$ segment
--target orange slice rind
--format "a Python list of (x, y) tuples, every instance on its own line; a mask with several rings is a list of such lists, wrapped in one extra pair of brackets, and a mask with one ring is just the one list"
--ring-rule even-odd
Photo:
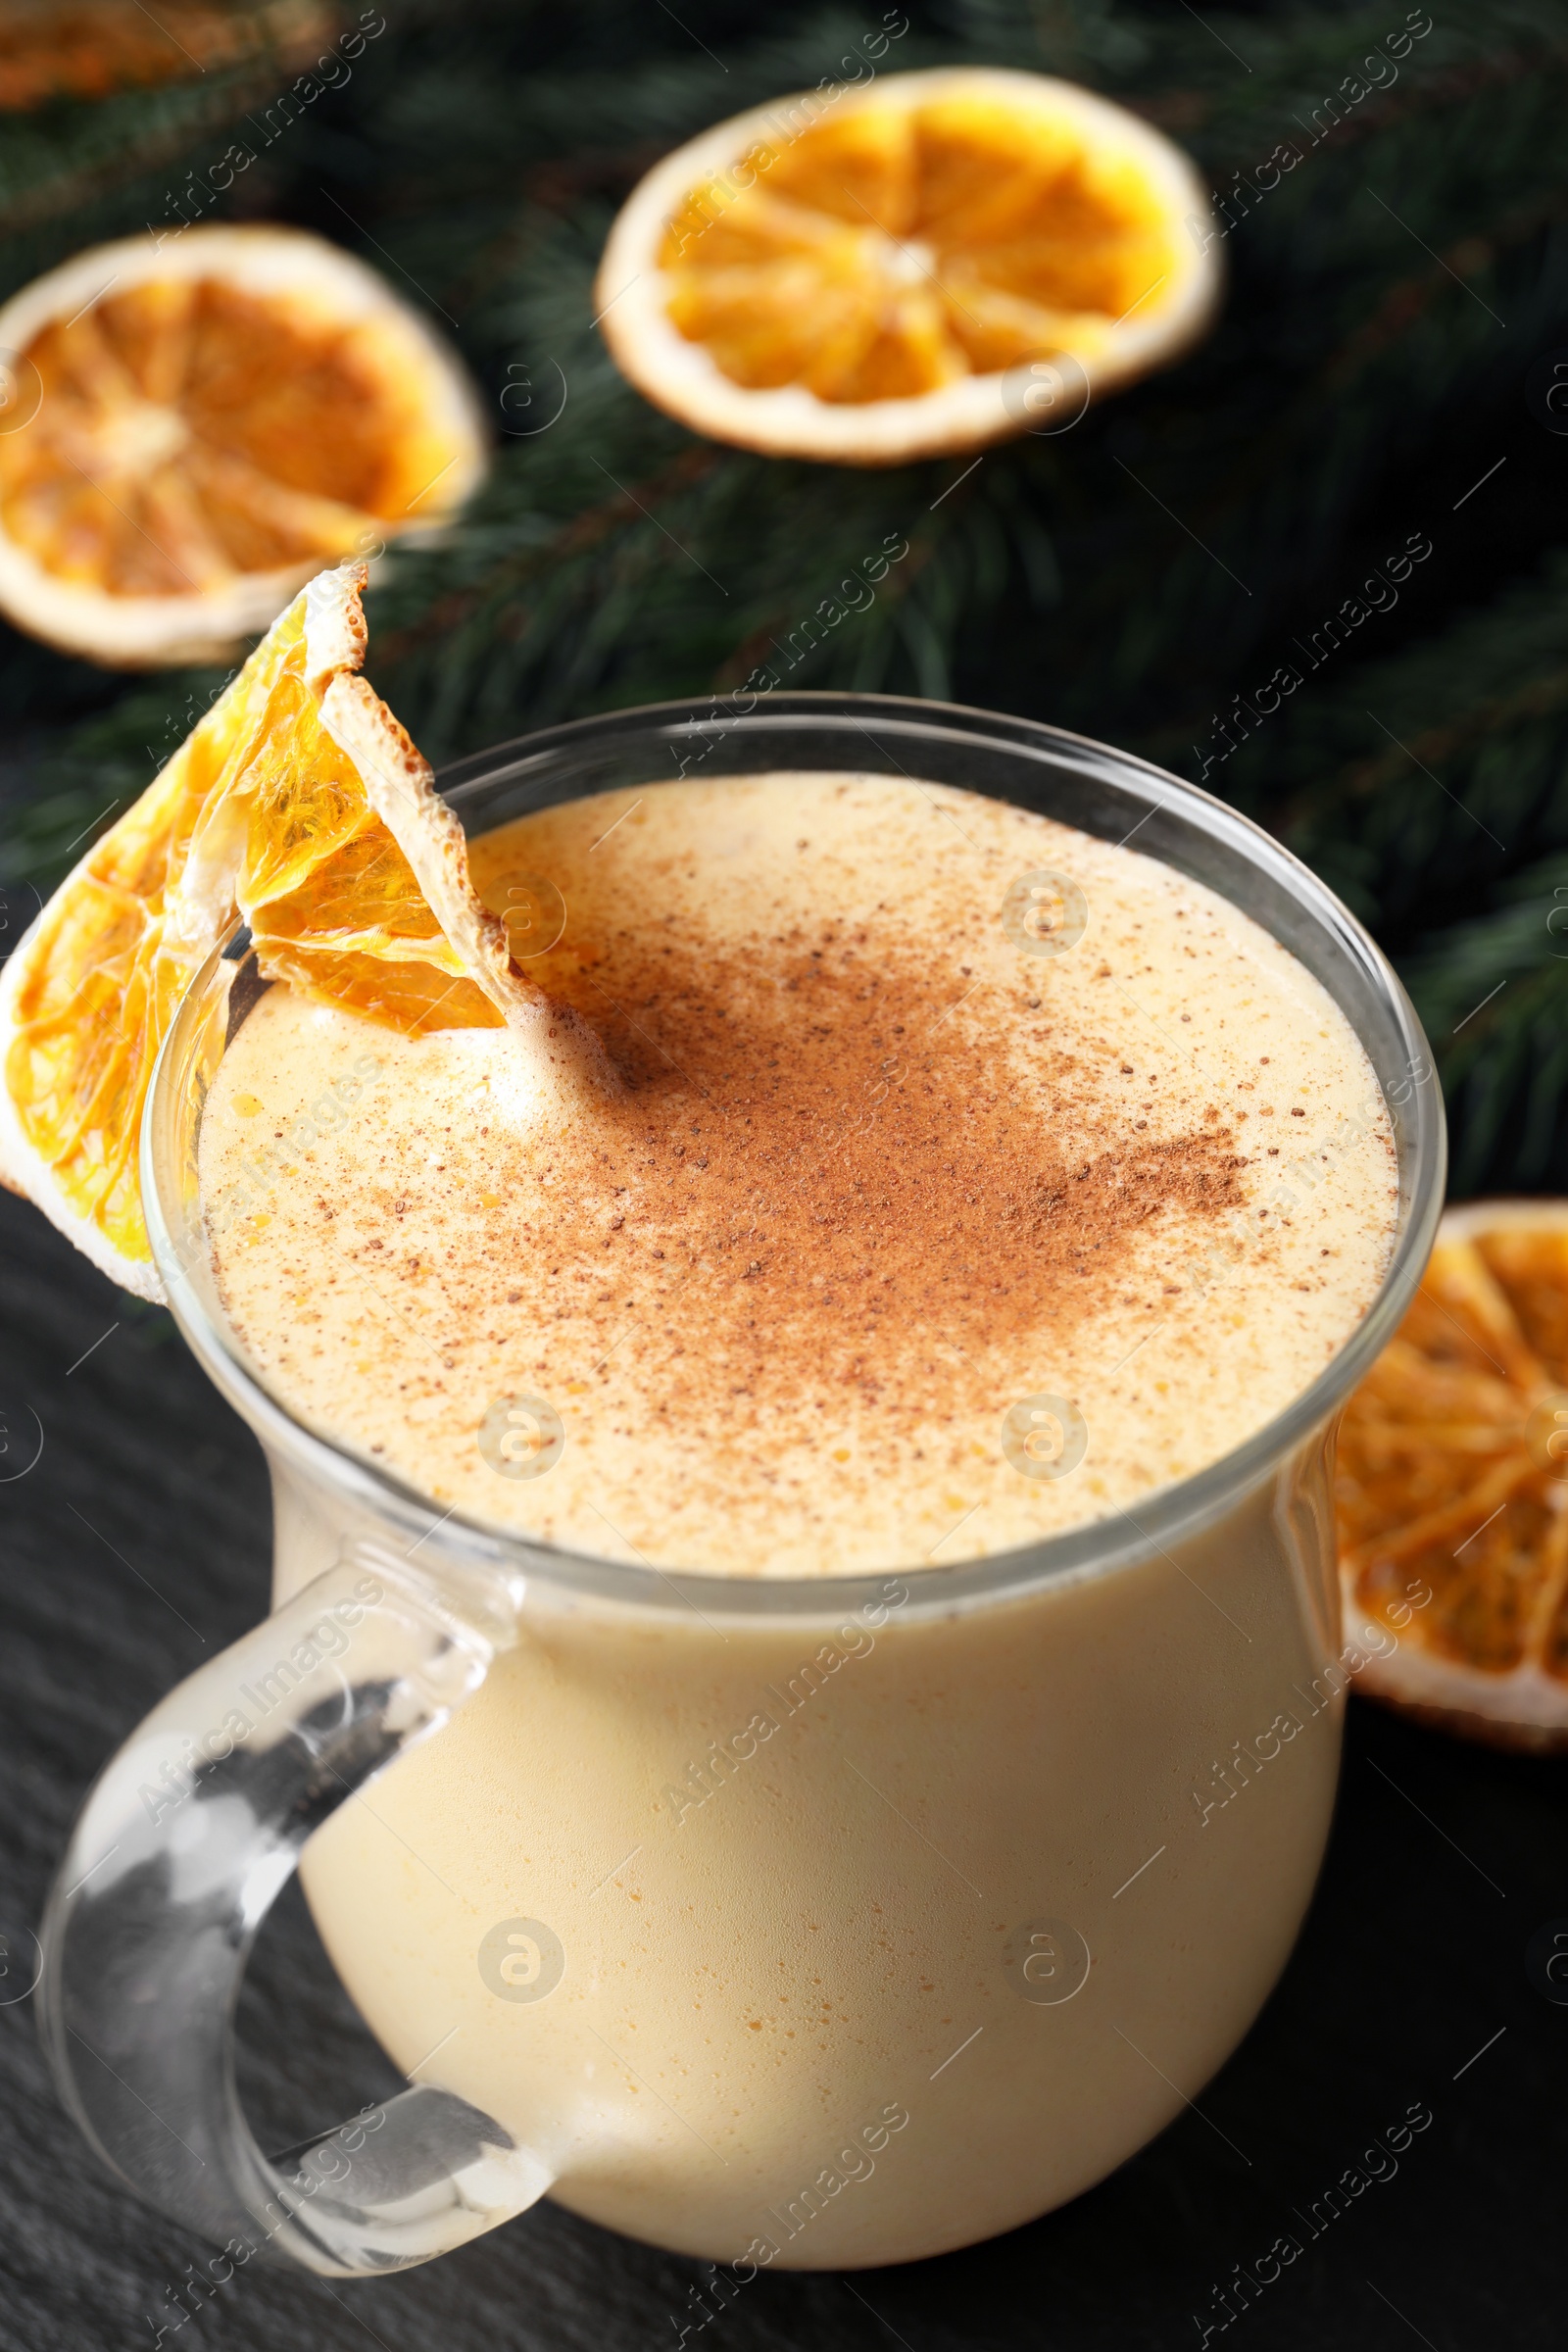
[(1188, 158), (1145, 122), (1074, 84), (1028, 73), (959, 67), (878, 78), (861, 89), (803, 92), (720, 123), (659, 163), (634, 191), (611, 230), (594, 301), (612, 356), (639, 390), (699, 432), (771, 454), (870, 466), (975, 448), (1028, 430), (1063, 430), (1093, 399), (1174, 359), (1209, 324), (1220, 290), (1207, 191)]
[(85, 252), (22, 290), (0, 310), (7, 399), (0, 420), (0, 611), (34, 636), (110, 665), (133, 667), (213, 659), (269, 625), (304, 581), (326, 564), (437, 528), (471, 493), (484, 471), (484, 437), (472, 392), (459, 362), (370, 269), (318, 237), (272, 225), (193, 225), (174, 233), (122, 240)]
[(513, 966), (503, 925), (472, 894), (460, 821), (433, 791), (430, 767), (359, 672), (366, 646), (362, 564), (325, 571), (300, 593), (141, 798), (92, 847), (54, 895), (0, 972), (0, 1178), (30, 1197), (103, 1271), (139, 1296), (162, 1296), (141, 1209), (137, 1156), (142, 1112), (158, 1050), (186, 988), (238, 914), (249, 924), (262, 973), (398, 1030), (510, 1025), (562, 1037), (572, 1023)]
[(1393, 1638), (1357, 1676), (1358, 1687), (1419, 1717), (1493, 1744), (1538, 1750), (1568, 1747), (1568, 1200), (1477, 1202), (1446, 1212), (1422, 1286), (1401, 1329), (1349, 1402), (1339, 1439), (1338, 1504), (1342, 1598), (1348, 1622)]

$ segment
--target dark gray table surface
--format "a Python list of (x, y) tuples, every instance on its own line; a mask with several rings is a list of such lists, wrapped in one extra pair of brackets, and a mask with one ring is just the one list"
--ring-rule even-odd
[[(1567, 2015), (1533, 1986), (1524, 1960), (1532, 1935), (1568, 1912), (1568, 1764), (1506, 1757), (1445, 1740), (1355, 1700), (1334, 1841), (1315, 1904), (1287, 1976), (1238, 2055), (1163, 2138), (1075, 2204), (1006, 2237), (918, 2266), (842, 2277), (763, 2275), (689, 2342), (714, 2352), (777, 2346), (956, 2352), (1019, 2345), (1073, 2352), (1199, 2345), (1213, 2287), (1261, 2254), (1414, 2103), (1434, 2118), (1389, 2177), (1356, 2196), (1225, 2334), (1253, 2352), (1335, 2345), (1484, 2352), (1562, 2345)], [(169, 2295), (205, 2251), (100, 2177), (56, 2101), (37, 2046), (31, 1998), (6, 1998), (72, 1819), (94, 1774), (165, 1689), (266, 1613), (270, 1506), (257, 1446), (197, 1371), (168, 1316), (112, 1289), (22, 1201), (0, 1197), (0, 1920), (13, 1955), (0, 1982), (0, 2352), (109, 2352), (149, 2345), (173, 2317)], [(390, 2281), (338, 2284), (249, 2267), (164, 2342), (243, 2352), (516, 2352), (677, 2346), (701, 2267), (621, 2239), (546, 2204), (457, 2255)], [(247, 2106), (264, 2143), (282, 2147), (393, 2085), (391, 2073), (335, 1984), (296, 1890), (267, 1923), (241, 2016)]]

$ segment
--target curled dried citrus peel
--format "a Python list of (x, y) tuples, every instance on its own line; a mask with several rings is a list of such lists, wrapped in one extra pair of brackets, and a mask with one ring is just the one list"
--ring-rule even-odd
[[(1398, 1627), (1396, 1647), (1357, 1678), (1362, 1687), (1407, 1710), (1492, 1743), (1537, 1749), (1568, 1747), (1568, 1201), (1480, 1202), (1446, 1214), (1417, 1299), (1397, 1335), (1349, 1402), (1338, 1445), (1342, 1597), (1351, 1622)], [(1411, 1587), (1431, 1592), (1413, 1611), (1402, 1605)]]
[(181, 997), (237, 913), (250, 925), (263, 973), (406, 1033), (434, 1028), (538, 1024), (544, 1000), (513, 967), (503, 927), (472, 894), (462, 826), (432, 789), (429, 767), (364, 678), (363, 564), (325, 571), (301, 592), (142, 797), (92, 847), (41, 912), (0, 973), (0, 1176), (32, 1199), (108, 1274), (141, 1296), (161, 1295), (140, 1205), (137, 1156), (142, 1110), (156, 1056)]
[[(776, 454), (874, 465), (975, 447), (1022, 430), (1070, 426), (1091, 398), (1171, 360), (1208, 324), (1218, 293), (1207, 194), (1188, 160), (1149, 124), (1073, 84), (1034, 74), (979, 68), (881, 76), (861, 89), (801, 93), (719, 125), (658, 165), (629, 199), (608, 242), (595, 301), (612, 356), (639, 389), (700, 431)], [(1054, 376), (1031, 367), (1064, 360)]]

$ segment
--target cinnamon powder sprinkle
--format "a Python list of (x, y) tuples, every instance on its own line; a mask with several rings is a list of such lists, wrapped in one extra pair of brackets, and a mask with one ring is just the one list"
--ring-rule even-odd
[[(448, 1507), (577, 1551), (731, 1573), (808, 1576), (957, 1562), (1102, 1516), (1215, 1460), (1300, 1394), (1356, 1324), (1381, 1276), (1396, 1199), (1392, 1145), (1361, 1048), (1317, 982), (1243, 913), (1154, 859), (954, 788), (866, 775), (787, 774), (646, 784), (546, 808), (469, 845), (476, 889), (500, 912), (546, 878), (567, 907), (566, 929), (526, 970), (594, 1030), (621, 1078), (619, 1095), (562, 1093), (520, 1032), (468, 1031), (401, 1038), (272, 988), (224, 1054), (201, 1128), (202, 1180), (226, 1312), (263, 1379), (297, 1416)], [(1032, 953), (1003, 919), (1014, 884), (1039, 868), (1071, 876), (1088, 908), (1086, 935), (1067, 952)], [(564, 1433), (546, 1476), (500, 1477), (479, 1440), (494, 1405), (542, 1399)], [(1021, 1475), (1009, 1435), (1020, 1402), (1067, 1398), (1088, 1439), (1071, 1475)], [(289, 1136), (317, 1104), (356, 1097), (338, 1127), (261, 1175), (242, 1090)], [(1251, 1081), (1264, 1047), (1280, 1115), (1261, 1121)]]
[(623, 1207), (606, 1231), (598, 1210), (562, 1199), (552, 1213), (550, 1250), (566, 1282), (603, 1275), (609, 1246), (621, 1282), (662, 1250), (672, 1275), (656, 1293), (670, 1348), (660, 1411), (700, 1427), (716, 1456), (753, 1444), (758, 1429), (804, 1403), (832, 1422), (848, 1393), (895, 1439), (919, 1419), (977, 1407), (978, 1358), (1032, 1337), (1049, 1355), (1053, 1335), (1101, 1310), (1117, 1292), (1134, 1242), (1175, 1208), (1188, 1220), (1240, 1207), (1242, 1156), (1214, 1107), (1190, 1133), (1159, 1141), (1138, 1137), (1078, 1053), (1056, 1054), (1048, 1101), (1021, 1084), (1009, 1054), (1011, 1006), (950, 1016), (951, 985), (858, 938), (826, 931), (817, 950), (769, 941), (745, 959), (662, 943), (635, 959), (620, 942), (613, 1007), (588, 980), (570, 991), (628, 1081), (597, 1136), (593, 1188), (624, 1183)]

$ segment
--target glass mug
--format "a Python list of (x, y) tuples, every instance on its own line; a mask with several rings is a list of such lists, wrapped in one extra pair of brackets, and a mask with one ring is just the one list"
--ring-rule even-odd
[[(1027, 2222), (1096, 2182), (1162, 2129), (1237, 2045), (1287, 1960), (1320, 1866), (1336, 1788), (1344, 1688), (1330, 1483), (1337, 1413), (1403, 1315), (1427, 1256), (1444, 1191), (1444, 1118), (1415, 1015), (1382, 956), (1332, 894), (1265, 833), (1211, 798), (1138, 760), (1031, 722), (893, 698), (800, 694), (700, 719), (671, 705), (555, 728), (466, 762), (442, 781), (471, 834), (551, 803), (679, 774), (823, 769), (902, 773), (993, 795), (1146, 851), (1245, 907), (1319, 978), (1359, 1034), (1390, 1108), (1397, 1146), (1397, 1232), (1386, 1279), (1363, 1320), (1312, 1387), (1227, 1457), (1140, 1504), (1010, 1554), (869, 1577), (780, 1582), (611, 1563), (512, 1538), (449, 1513), (293, 1420), (255, 1378), (216, 1296), (198, 1191), (195, 1139), (211, 1075), (260, 984), (239, 932), (195, 982), (163, 1049), (142, 1131), (142, 1189), (159, 1268), (186, 1342), (266, 1448), (275, 1493), (275, 1615), (171, 1693), (106, 1770), (86, 1802), (46, 1914), (42, 2023), (58, 2083), (89, 2141), (134, 2190), (241, 2257), (264, 2246), (322, 2275), (374, 2274), (428, 2260), (520, 2212), (547, 2190), (583, 2216), (685, 2254), (737, 2264), (839, 2269), (926, 2257)], [(333, 1965), (411, 2088), (270, 2162), (236, 2100), (230, 2018), (256, 1927), (297, 1863)], [(502, 1457), (527, 1467), (527, 1427), (501, 1435)]]

